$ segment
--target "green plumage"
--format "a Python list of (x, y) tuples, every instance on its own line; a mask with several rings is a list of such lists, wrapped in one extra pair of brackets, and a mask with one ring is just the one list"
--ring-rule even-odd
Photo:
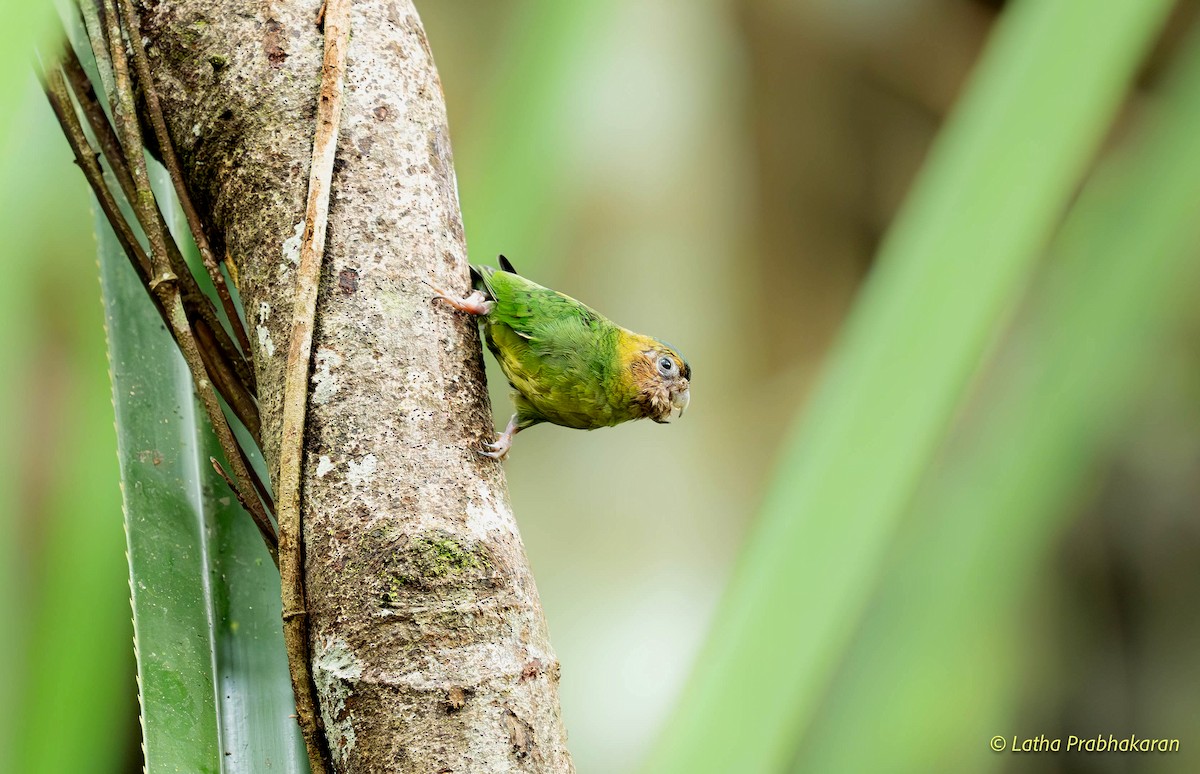
[(481, 319), (486, 342), (513, 388), (518, 430), (544, 421), (581, 430), (610, 426), (643, 416), (635, 401), (637, 389), (625, 359), (629, 337), (635, 336), (575, 299), (542, 286), (507, 270), (479, 267), (474, 269), (475, 287), (485, 293), (495, 304)]
[(461, 312), (476, 316), (481, 322), (487, 343), (513, 388), (516, 413), (494, 443), (486, 443), (476, 452), (488, 458), (504, 459), (518, 431), (542, 422), (589, 430), (643, 418), (665, 425), (676, 411), (681, 417), (690, 400), (691, 367), (673, 348), (659, 340), (624, 329), (578, 301), (519, 276), (504, 256), (499, 257), (501, 269), (470, 267), (475, 290), (463, 298), (427, 282), (438, 300)]

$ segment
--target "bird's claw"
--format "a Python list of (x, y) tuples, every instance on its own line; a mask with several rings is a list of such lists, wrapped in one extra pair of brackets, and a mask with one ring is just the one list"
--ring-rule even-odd
[(481, 449), (476, 449), (477, 454), (491, 459), (504, 460), (512, 446), (514, 436), (518, 431), (516, 414), (514, 415), (503, 433), (498, 436), (494, 442), (484, 442)]
[(493, 443), (486, 443), (481, 444), (482, 448), (475, 451), (482, 456), (492, 459), (501, 460), (505, 458), (511, 448), (511, 439), (502, 435)]
[(484, 316), (490, 313), (494, 305), (493, 301), (488, 300), (483, 291), (475, 290), (465, 297), (460, 297), (448, 292), (426, 280), (422, 280), (434, 293), (435, 299), (440, 299), (459, 311), (478, 316)]

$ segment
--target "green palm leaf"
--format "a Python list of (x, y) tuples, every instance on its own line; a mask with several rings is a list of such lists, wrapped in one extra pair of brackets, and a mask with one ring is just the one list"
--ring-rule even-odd
[[(1128, 415), (1129, 402), (1147, 375), (1155, 373), (1183, 311), (1192, 305), (1200, 258), (1194, 204), (1200, 197), (1200, 157), (1193, 149), (1200, 131), (1200, 38), (1194, 35), (1172, 87), (1134, 142), (1100, 170), (1073, 208), (1054, 247), (1050, 269), (1028, 320), (1005, 353), (1006, 380), (980, 398), (984, 410), (940, 476), (928, 482), (913, 508), (918, 522), (901, 546), (795, 766), (795, 771), (981, 771), (1011, 764), (986, 747), (991, 736), (1028, 732), (1008, 717), (1022, 683), (1019, 645), (1032, 629), (1020, 605), (1037, 598), (1033, 584), (1073, 511), (1069, 500), (1086, 482), (1090, 467)], [(865, 728), (874, 729), (870, 744), (857, 744)], [(1153, 733), (1175, 737), (1177, 730), (1153, 728)]]
[(1137, 66), (1170, 8), (1167, 2), (1117, 2), (1097, 16), (1093, 3), (1065, 0), (1050, 3), (1018, 2), (1006, 10), (974, 75), (881, 250), (877, 268), (864, 289), (818, 391), (787, 449), (688, 689), (646, 770), (657, 772), (775, 771), (785, 766), (796, 741), (808, 727), (876, 587), (886, 551), (964, 393), (1079, 182)]
[(193, 394), (192, 378), (108, 225), (101, 219), (97, 226), (124, 499), (145, 756), (148, 771), (224, 772), (305, 771), (308, 763), (298, 732), (281, 631), (279, 577), (258, 533), (208, 459), (221, 454), (208, 422)]

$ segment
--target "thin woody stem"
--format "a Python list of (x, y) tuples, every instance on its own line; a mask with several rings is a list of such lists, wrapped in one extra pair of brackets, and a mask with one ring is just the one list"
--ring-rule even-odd
[[(157, 93), (153, 86), (148, 59), (136, 33), (141, 27), (132, 0), (120, 0), (121, 13), (131, 34), (133, 59), (151, 123), (166, 168), (174, 186), (178, 199), (207, 271), (212, 281), (228, 320), (246, 357), (251, 357), (251, 347), (249, 338), (234, 303), (207, 238), (203, 223), (192, 201), (169, 133), (167, 129)], [(248, 385), (252, 390), (255, 384), (251, 380)], [(254, 376), (251, 369), (250, 380)]]
[[(79, 0), (78, 6), (93, 54), (102, 87), (106, 94), (111, 94), (115, 91), (115, 87), (111, 63), (108, 56), (108, 45), (103, 23), (101, 22), (98, 0)], [(68, 57), (74, 57), (74, 49), (67, 44)]]
[[(119, 186), (132, 204), (138, 192), (119, 141), (73, 48), (67, 44), (61, 72), (40, 73), (46, 93), (80, 165), (119, 241), (147, 288), (151, 280), (151, 264), (104, 179), (103, 172), (75, 111), (63, 79), (65, 75)], [(212, 355), (214, 347), (199, 347), (206, 373), (218, 375), (217, 388), (257, 440), (258, 418), (253, 396), (223, 361)], [(80, 7), (98, 68), (110, 91), (115, 94), (116, 84), (108, 47), (109, 38), (100, 19), (99, 9), (92, 0), (84, 0)], [(274, 529), (258, 501), (244, 504), (258, 525), (271, 553), (277, 540)], [(270, 497), (247, 461), (244, 450), (234, 441), (234, 447), (257, 492), (269, 511), (274, 511)], [(179, 328), (173, 325), (158, 293), (148, 292), (177, 345), (183, 350)], [(159, 210), (155, 207), (155, 226), (173, 243)], [(205, 320), (201, 321), (198, 333), (214, 338)], [(226, 424), (223, 411), (214, 427)], [(244, 500), (243, 493), (233, 488), (240, 500)]]
[[(113, 115), (118, 137), (124, 152), (122, 156), (129, 164), (130, 178), (134, 185), (130, 202), (150, 244), (149, 254), (152, 270), (151, 288), (165, 300), (175, 301), (177, 277), (168, 260), (165, 235), (158, 226), (154, 212), (157, 208), (144, 158), (142, 137), (137, 118), (136, 106), (125, 53), (124, 38), (117, 9), (113, 0), (104, 0), (101, 7), (116, 91), (110, 97)], [(164, 303), (164, 307), (170, 309), (170, 304)]]
[(225, 470), (216, 457), (210, 457), (210, 462), (213, 468), (221, 477), (233, 492), (238, 501), (248, 513), (251, 506), (245, 501), (239, 488), (231, 476)]
[(113, 0), (104, 0), (102, 7), (104, 24), (107, 32), (115, 86), (112, 102), (116, 126), (135, 187), (134, 197), (131, 202), (151, 246), (150, 261), (152, 275), (149, 287), (166, 314), (166, 320), (192, 373), (196, 389), (227, 459), (234, 470), (239, 494), (263, 536), (272, 559), (278, 564), (275, 529), (255, 493), (250, 489), (249, 478), (230, 427), (222, 410), (185, 312), (179, 289), (179, 279), (168, 261), (166, 229), (151, 189), (124, 45), (120, 18)]
[(115, 134), (75, 51), (71, 46), (67, 44), (60, 64), (68, 82), (76, 96), (76, 100), (92, 130), (93, 135), (104, 158), (108, 160), (108, 164), (122, 191), (131, 199), (135, 186), (127, 166), (123, 161), (123, 153)]
[[(125, 219), (114, 196), (105, 183), (96, 152), (90, 145), (73, 107), (68, 89), (61, 70), (54, 68), (46, 72), (39, 73), (46, 94), (53, 110), (76, 157), (76, 164), (81, 168), (116, 236), (143, 282), (148, 285), (151, 275), (150, 261), (129, 224)], [(154, 298), (156, 306), (162, 314), (161, 304)]]
[[(253, 389), (252, 370), (228, 337), (207, 298), (195, 283), (158, 207), (154, 205), (152, 214), (154, 226), (163, 236), (172, 268), (185, 282), (181, 289), (182, 300), (199, 338), (201, 354), (218, 390), (258, 443), (260, 436), (260, 420)], [(139, 195), (120, 143), (74, 50), (67, 45), (62, 67), (105, 158), (127, 200), (132, 204)]]
[(280, 531), (280, 560), (285, 641), (300, 722), (314, 774), (327, 770), (328, 744), (317, 711), (316, 691), (311, 672), (308, 616), (305, 599), (301, 499), (305, 426), (315, 317), (329, 211), (330, 191), (341, 117), (350, 21), (348, 0), (326, 0), (323, 16), (325, 47), (305, 215), (305, 227), (297, 275), (291, 335), (284, 377), (281, 437), (279, 451), (278, 512)]
[(265, 505), (268, 512), (278, 520), (275, 502), (272, 498), (270, 493), (257, 473), (246, 454), (245, 450), (239, 444), (239, 451), (242, 456), (242, 461), (250, 476), (252, 483), (260, 498)]
[[(148, 287), (152, 275), (150, 261), (107, 186), (95, 152), (89, 144), (77, 115), (74, 110), (62, 72), (56, 68), (46, 73), (39, 73), (48, 99), (80, 166), (116, 236), (144, 284)], [(163, 305), (162, 298), (158, 293), (149, 292), (151, 299), (179, 348), (183, 351), (184, 343), (180, 341), (181, 331), (172, 321)], [(262, 517), (255, 515), (255, 509), (247, 505), (247, 509), (259, 524), (272, 556), (276, 537), (260, 503), (257, 508)], [(213, 418), (210, 411), (210, 418), (219, 431), (221, 424), (228, 432), (228, 426), (223, 413), (219, 413), (219, 420)], [(240, 458), (245, 461), (244, 452), (234, 443)], [(202, 398), (210, 390), (201, 390)], [(244, 497), (243, 493), (237, 492), (240, 501)], [(256, 489), (261, 489), (261, 482), (256, 482)], [(263, 530), (263, 521), (270, 530)], [(231, 450), (222, 446), (226, 454)], [(248, 463), (242, 463), (248, 469)]]

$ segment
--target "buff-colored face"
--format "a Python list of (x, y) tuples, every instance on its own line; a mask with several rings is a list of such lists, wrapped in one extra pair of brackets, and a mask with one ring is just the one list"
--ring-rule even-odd
[(652, 401), (652, 410), (649, 417), (660, 423), (668, 422), (673, 411), (678, 411), (678, 415), (682, 416), (690, 401), (689, 382), (691, 371), (687, 361), (669, 348), (664, 346), (660, 349), (651, 350), (645, 353), (645, 357), (649, 360), (653, 370), (654, 391), (656, 400)]

